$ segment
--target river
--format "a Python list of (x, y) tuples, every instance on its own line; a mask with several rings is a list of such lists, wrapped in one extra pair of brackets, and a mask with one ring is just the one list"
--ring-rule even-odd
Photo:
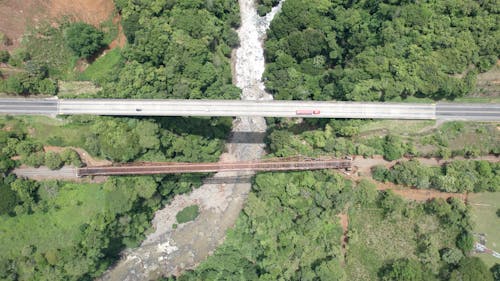
[[(250, 191), (253, 173), (245, 172), (221, 172), (206, 181), (202, 186), (188, 194), (176, 196), (169, 205), (156, 212), (152, 223), (155, 232), (150, 233), (139, 248), (125, 250), (122, 254), (122, 258), (117, 265), (105, 273), (101, 280), (123, 281), (156, 279), (161, 276), (180, 275), (184, 270), (193, 269), (210, 255), (223, 243), (227, 229), (233, 227)], [(280, 9), (282, 2), (264, 17), (258, 17), (255, 0), (239, 0), (241, 19), (241, 25), (237, 31), (240, 39), (240, 46), (233, 54), (233, 75), (235, 83), (242, 90), (241, 99), (248, 100), (270, 100), (272, 96), (267, 94), (261, 78), (265, 68), (263, 41), (272, 19)], [(266, 129), (265, 119), (261, 117), (237, 117), (233, 123), (232, 134), (226, 146), (226, 152), (221, 157), (221, 161), (241, 161), (258, 159), (265, 153), (263, 140)], [(200, 214), (195, 221), (180, 225), (174, 229), (175, 215), (185, 207), (194, 204), (200, 205)]]

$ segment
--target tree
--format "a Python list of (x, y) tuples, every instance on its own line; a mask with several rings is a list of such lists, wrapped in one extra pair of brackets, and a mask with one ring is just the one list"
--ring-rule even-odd
[(457, 238), (456, 243), (457, 247), (462, 250), (463, 254), (467, 254), (473, 249), (474, 245), (474, 239), (472, 235), (469, 231), (463, 231)]
[(375, 184), (374, 184), (370, 181), (366, 179), (362, 179), (358, 184), (354, 190), (356, 199), (361, 205), (365, 206), (376, 201), (378, 193), (377, 192)]
[(1, 63), (5, 63), (9, 61), (10, 57), (10, 53), (6, 50), (0, 50), (0, 61)]
[(91, 25), (81, 22), (69, 24), (64, 33), (65, 41), (69, 48), (71, 48), (77, 56), (87, 59), (91, 57), (104, 47), (103, 38), (104, 40), (104, 33), (100, 31)]
[(459, 249), (455, 248), (446, 248), (441, 251), (441, 259), (446, 263), (453, 266), (458, 264), (464, 256), (462, 252)]
[(465, 257), (459, 264), (458, 268), (452, 272), (449, 281), (477, 281), (479, 280), (484, 281), (494, 281), (492, 274), (484, 263), (480, 258), (476, 257)]
[(391, 190), (387, 190), (381, 193), (381, 198), (379, 201), (380, 207), (384, 210), (384, 214), (387, 215), (394, 214), (399, 212), (403, 209), (404, 205), (403, 199), (398, 195), (397, 195)]
[(64, 163), (59, 154), (60, 153), (52, 152), (50, 151), (45, 154), (45, 164), (49, 169), (54, 170), (58, 169), (62, 167)]
[(376, 165), (378, 166), (374, 166), (371, 170), (373, 179), (383, 182), (391, 181), (392, 179), (391, 173), (389, 169), (382, 165)]
[(75, 150), (71, 149), (65, 149), (61, 154), (61, 159), (64, 163), (69, 165), (70, 164), (76, 167), (81, 167), (83, 164), (78, 153)]
[(14, 208), (17, 204), (17, 199), (16, 192), (12, 190), (9, 186), (3, 183), (0, 183), (0, 215), (8, 214), (8, 213), (12, 212)]
[(418, 261), (410, 259), (402, 259), (394, 261), (391, 265), (381, 272), (381, 276), (383, 281), (423, 281), (423, 272), (420, 264)]
[(500, 281), (500, 264), (496, 263), (490, 270), (492, 273), (494, 281)]
[(384, 144), (383, 145), (384, 154), (384, 158), (389, 161), (397, 160), (398, 159), (402, 158), (403, 155), (405, 151), (404, 145), (402, 141), (399, 137), (392, 135), (387, 135), (384, 140), (385, 140)]

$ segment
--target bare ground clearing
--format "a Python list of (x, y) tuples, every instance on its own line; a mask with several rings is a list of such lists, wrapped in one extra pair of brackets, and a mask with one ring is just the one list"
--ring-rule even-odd
[(39, 27), (43, 22), (56, 23), (62, 16), (68, 16), (70, 19), (83, 21), (96, 26), (110, 17), (113, 13), (115, 9), (112, 0), (20, 0), (4, 0), (0, 2), (0, 31), (10, 39), (11, 44), (7, 46), (0, 46), (0, 48), (12, 50), (18, 47), (28, 27)]

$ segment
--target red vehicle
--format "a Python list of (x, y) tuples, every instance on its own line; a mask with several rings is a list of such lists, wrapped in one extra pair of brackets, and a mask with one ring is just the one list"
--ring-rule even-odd
[(316, 115), (320, 114), (320, 110), (314, 109), (316, 110), (296, 110), (296, 115)]

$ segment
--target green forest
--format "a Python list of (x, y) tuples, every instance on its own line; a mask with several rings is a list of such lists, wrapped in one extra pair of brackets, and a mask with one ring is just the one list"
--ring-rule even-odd
[(98, 156), (118, 162), (138, 160), (153, 161), (216, 161), (222, 151), (224, 141), (230, 129), (231, 119), (142, 119), (74, 116), (62, 122), (40, 117), (10, 117), (0, 119), (0, 127), (10, 129), (0, 131), (0, 234), (0, 280), (87, 280), (100, 276), (118, 257), (119, 252), (125, 247), (137, 246), (144, 238), (144, 232), (149, 228), (153, 213), (162, 206), (168, 203), (174, 195), (188, 192), (201, 184), (202, 174), (192, 175), (188, 174), (163, 176), (110, 178), (104, 184), (72, 183), (57, 181), (44, 181), (38, 182), (17, 178), (10, 171), (21, 164), (35, 167), (45, 165), (52, 169), (59, 169), (64, 163), (79, 167), (83, 164), (75, 150), (67, 149), (60, 153), (44, 152), (44, 146), (50, 145), (83, 147), (94, 156)]
[(235, 99), (239, 97), (240, 90), (232, 84), (230, 57), (232, 49), (240, 43), (234, 28), (239, 27), (239, 12), (237, 2), (226, 0), (203, 1), (199, 0), (179, 1), (130, 1), (116, 0), (115, 3), (122, 16), (122, 24), (129, 44), (123, 49), (122, 55), (128, 63), (122, 67), (107, 81), (103, 85), (102, 97), (127, 98), (175, 98), (198, 99), (202, 98)]
[[(333, 172), (294, 172), (290, 173), (261, 173), (255, 178), (252, 193), (234, 229), (229, 231), (225, 242), (217, 251), (196, 269), (183, 275), (175, 280), (385, 280), (389, 281), (414, 280), (494, 280), (488, 268), (479, 258), (467, 256), (473, 245), (472, 228), (468, 206), (458, 199), (437, 199), (424, 203), (408, 202), (390, 192), (378, 192), (373, 184), (366, 180), (354, 183)], [(342, 229), (337, 216), (341, 213), (348, 213), (350, 218), (347, 250), (341, 250)], [(280, 214), (275, 217), (268, 214)]]
[[(421, 157), (462, 158), (439, 167), (428, 166), (416, 160), (400, 161), (390, 168), (378, 166), (371, 170), (372, 179), (352, 180), (334, 171), (275, 173), (259, 173), (252, 180), (252, 190), (235, 226), (215, 253), (197, 267), (172, 280), (317, 280), (500, 281), (500, 264), (488, 268), (481, 259), (471, 254), (474, 228), (470, 206), (457, 199), (435, 199), (425, 202), (407, 201), (390, 191), (378, 191), (375, 185), (389, 182), (408, 187), (457, 193), (496, 192), (500, 191), (500, 167), (498, 163), (470, 160), (480, 156), (500, 154), (499, 132), (496, 124), (453, 122), (346, 120), (295, 120), (268, 117), (267, 145), (269, 157), (306, 156), (315, 157), (325, 155), (370, 157), (381, 154), (386, 161)], [(73, 147), (84, 148), (91, 156), (119, 163), (142, 161), (210, 162), (219, 160), (232, 125), (232, 118), (171, 118), (70, 116), (59, 119), (5, 116), (0, 118), (0, 280), (94, 280), (116, 261), (124, 248), (138, 246), (150, 228), (154, 212), (169, 203), (175, 195), (186, 193), (201, 185), (205, 174), (129, 177), (111, 177), (104, 183), (34, 181), (15, 177), (11, 170), (22, 165), (60, 169), (64, 164), (79, 167), (85, 164)], [(268, 90), (277, 99), (378, 101), (451, 100), (465, 96), (475, 88), (477, 74), (488, 70), (497, 63), (500, 52), (500, 9), (496, 0), (399, 1), (287, 0), (271, 25), (265, 44), (266, 70), (263, 77)], [(76, 22), (61, 21), (57, 26), (41, 25), (37, 31), (26, 35), (20, 49), (10, 52), (0, 52), (0, 62), (19, 68), (20, 72), (4, 77), (0, 72), (0, 92), (18, 95), (58, 95), (58, 80), (88, 80), (101, 88), (97, 94), (70, 95), (66, 97), (216, 99), (238, 99), (241, 91), (232, 84), (230, 53), (240, 44), (235, 29), (240, 26), (239, 2), (227, 0), (114, 0), (127, 41), (127, 45), (100, 55), (118, 31)], [(179, 224), (197, 219), (200, 211), (198, 205), (191, 205), (178, 213), (175, 221)], [(279, 0), (258, 0), (258, 14), (265, 15)], [(74, 71), (78, 60), (91, 64), (81, 74)], [(340, 222), (341, 215), (350, 217), (346, 234)], [(45, 151), (47, 146), (63, 147), (61, 152)]]
[[(463, 96), (474, 88), (477, 73), (490, 69), (497, 61), (500, 53), (499, 6), (496, 0), (476, 1), (471, 0), (421, 1), (377, 1), (317, 0), (311, 1), (287, 0), (284, 4), (282, 10), (272, 22), (265, 48), (267, 65), (265, 74), (266, 86), (276, 99), (313, 100), (396, 101), (403, 100), (408, 97), (425, 97), (435, 99), (452, 99)], [(265, 10), (278, 1), (261, 0), (261, 9)]]
[[(11, 173), (12, 169), (22, 164), (35, 167), (45, 165), (52, 169), (57, 169), (64, 165), (82, 166), (82, 162), (75, 150), (67, 149), (60, 153), (45, 152), (44, 146), (81, 147), (94, 156), (117, 162), (146, 161), (182, 161), (186, 162), (217, 161), (232, 124), (231, 118), (123, 118), (80, 116), (69, 117), (54, 121), (40, 117), (6, 117), (0, 118), (0, 180), (0, 245), (0, 280), (90, 280), (99, 276), (115, 261), (123, 248), (137, 246), (143, 239), (155, 211), (169, 202), (174, 195), (188, 192), (200, 185), (204, 174), (111, 178), (102, 184), (44, 181), (38, 182), (17, 178)], [(134, 1), (116, 1), (128, 43), (125, 47), (104, 56), (94, 68), (84, 73), (102, 87), (100, 97), (130, 98), (238, 98), (240, 90), (232, 85), (229, 58), (232, 48), (239, 44), (234, 28), (239, 24), (238, 5), (232, 1)], [(108, 42), (109, 34), (82, 23), (63, 23), (58, 27), (42, 26), (39, 35), (28, 37), (22, 50), (2, 56), (2, 60), (26, 69), (20, 73), (0, 82), (0, 90), (14, 94), (57, 94), (56, 80), (76, 77), (70, 70), (79, 56), (91, 60)]]

